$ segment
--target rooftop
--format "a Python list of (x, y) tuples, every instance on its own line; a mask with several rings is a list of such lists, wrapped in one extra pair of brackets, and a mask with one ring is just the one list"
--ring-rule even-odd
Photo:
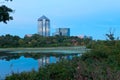
[(50, 21), (47, 17), (43, 15), (44, 16), (42, 16), (37, 20), (40, 21), (44, 19), (48, 20), (49, 21)]

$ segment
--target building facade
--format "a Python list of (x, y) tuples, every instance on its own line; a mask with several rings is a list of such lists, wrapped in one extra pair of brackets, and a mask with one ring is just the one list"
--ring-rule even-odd
[(38, 19), (38, 34), (42, 36), (46, 36), (44, 37), (50, 36), (50, 21), (47, 17), (43, 15), (43, 16)]
[(34, 35), (32, 34), (26, 34), (25, 37), (32, 37)]
[(66, 36), (70, 36), (70, 28), (57, 28), (55, 33), (53, 35)]

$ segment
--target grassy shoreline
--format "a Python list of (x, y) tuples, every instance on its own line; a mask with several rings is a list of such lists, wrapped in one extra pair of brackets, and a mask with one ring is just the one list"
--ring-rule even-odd
[(48, 47), (40, 48), (42, 47), (38, 48), (0, 48), (0, 52), (6, 52), (4, 51), (11, 53), (40, 53), (38, 52), (46, 53), (51, 52), (64, 53), (83, 53), (87, 50), (85, 46), (77, 46), (73, 47)]

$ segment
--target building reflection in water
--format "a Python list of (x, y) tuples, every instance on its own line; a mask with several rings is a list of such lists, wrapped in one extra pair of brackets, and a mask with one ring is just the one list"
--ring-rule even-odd
[(38, 66), (41, 67), (48, 64), (53, 63), (59, 62), (60, 61), (64, 59), (69, 60), (73, 59), (72, 58), (72, 55), (69, 55), (65, 56), (58, 56), (60, 57), (56, 56), (58, 57), (54, 56), (50, 56), (50, 57), (45, 56), (39, 59), (38, 60)]
[(47, 57), (45, 56), (39, 59), (38, 60), (38, 66), (40, 67), (50, 63), (50, 57)]

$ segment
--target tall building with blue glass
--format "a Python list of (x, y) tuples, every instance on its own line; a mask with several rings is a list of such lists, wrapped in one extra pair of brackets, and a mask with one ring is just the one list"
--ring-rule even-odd
[(42, 36), (46, 36), (44, 37), (50, 36), (50, 21), (47, 17), (43, 15), (43, 16), (38, 19), (38, 34)]

